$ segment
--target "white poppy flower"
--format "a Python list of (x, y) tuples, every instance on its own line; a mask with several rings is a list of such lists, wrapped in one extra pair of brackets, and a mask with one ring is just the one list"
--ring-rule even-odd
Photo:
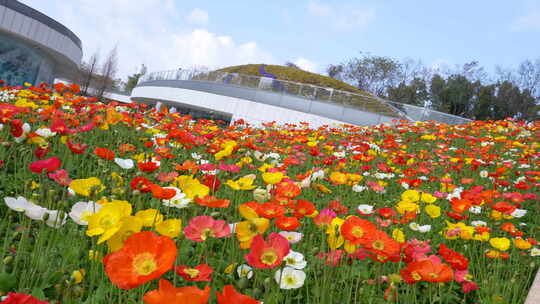
[(323, 170), (319, 170), (311, 174), (311, 180), (314, 181), (319, 179), (323, 179), (325, 175), (325, 172)]
[(179, 188), (173, 187), (162, 187), (165, 189), (173, 189), (176, 191), (176, 195), (172, 198), (168, 200), (162, 200), (162, 201), (165, 206), (179, 208), (179, 209), (188, 207), (191, 201), (191, 199), (186, 197), (186, 194), (182, 192)]
[(523, 209), (518, 209), (520, 208), (516, 209), (510, 214), (510, 215), (516, 218), (520, 218), (524, 216), (525, 214), (526, 216), (527, 210)]
[(484, 178), (488, 177), (488, 171), (484, 170), (483, 170), (481, 171), (480, 172), (480, 177)]
[(32, 203), (32, 206), (28, 207), (25, 211), (25, 215), (30, 218), (34, 220), (38, 220), (39, 221), (43, 220), (44, 217), (48, 210), (45, 208), (38, 205)]
[(295, 269), (291, 267), (286, 267), (282, 270), (277, 270), (274, 277), (276, 282), (277, 282), (281, 289), (294, 289), (302, 287), (304, 283), (306, 275), (304, 271)]
[(78, 202), (73, 205), (69, 214), (72, 220), (76, 222), (79, 225), (88, 225), (88, 218), (93, 214), (97, 212), (101, 209), (102, 205), (90, 201), (88, 202)]
[(306, 260), (304, 259), (304, 255), (298, 252), (297, 252), (290, 250), (288, 254), (284, 257), (284, 261), (286, 262), (286, 266), (291, 267), (295, 269), (304, 269), (307, 264)]
[(477, 220), (476, 221), (472, 221), (471, 224), (471, 225), (475, 227), (482, 226), (487, 226), (487, 223), (483, 221)]
[(411, 222), (410, 224), (409, 222), (409, 228), (414, 231), (418, 231), (420, 226), (419, 224), (415, 222)]
[(356, 183), (353, 187), (352, 185), (352, 191), (357, 192), (361, 192), (367, 189), (366, 188), (365, 186), (361, 186), (357, 184)]
[(67, 215), (63, 212), (61, 212), (57, 210), (47, 210), (46, 212), (48, 215), (47, 219), (45, 222), (48, 226), (54, 228), (58, 228), (65, 224), (67, 220)]
[(540, 249), (539, 249), (535, 247), (533, 247), (532, 249), (531, 247), (530, 254), (532, 256), (540, 256)]
[(134, 161), (131, 159), (129, 159), (115, 158), (114, 161), (117, 165), (124, 169), (130, 169), (134, 167)]
[(421, 225), (423, 226), (419, 226), (418, 229), (419, 232), (424, 233), (429, 232), (431, 229), (431, 225)]
[(237, 273), (240, 278), (244, 278), (251, 279), (253, 276), (253, 272), (251, 267), (245, 264), (243, 264), (237, 267)]
[(469, 208), (469, 211), (474, 214), (480, 214), (482, 211), (482, 207), (480, 206), (473, 206)]
[(51, 129), (47, 128), (39, 128), (35, 133), (40, 136), (43, 137), (51, 137), (56, 135), (56, 132), (52, 132)]
[(29, 202), (26, 198), (20, 196), (16, 198), (12, 197), (5, 197), (4, 200), (7, 206), (11, 209), (18, 212), (23, 212), (28, 208), (32, 207), (33, 203)]
[(357, 209), (360, 213), (367, 215), (369, 215), (373, 213), (373, 206), (366, 204), (362, 204), (358, 206)]
[(293, 244), (297, 243), (302, 240), (303, 235), (302, 233), (291, 231), (283, 231), (279, 232), (279, 234), (286, 238), (289, 242), (289, 243)]

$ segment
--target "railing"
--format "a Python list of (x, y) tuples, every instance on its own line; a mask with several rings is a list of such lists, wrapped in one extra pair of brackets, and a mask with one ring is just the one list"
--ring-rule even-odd
[[(193, 70), (183, 70), (173, 70), (154, 72), (145, 75), (139, 79), (139, 84), (150, 81), (161, 80), (179, 80), (202, 81), (222, 83), (261, 90), (270, 91), (281, 94), (285, 94), (297, 96), (308, 99), (351, 107), (364, 111), (376, 113), (384, 116), (416, 121), (434, 120), (451, 124), (461, 124), (471, 121), (464, 118), (432, 110), (428, 108), (414, 106), (385, 100), (366, 93), (362, 94), (339, 90), (307, 84), (256, 76), (215, 71), (210, 72)], [(277, 86), (272, 83), (278, 80), (281, 85)]]

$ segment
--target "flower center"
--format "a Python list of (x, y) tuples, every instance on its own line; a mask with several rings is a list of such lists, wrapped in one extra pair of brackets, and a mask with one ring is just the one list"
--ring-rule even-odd
[(214, 237), (214, 231), (209, 228), (205, 228), (202, 232), (201, 234), (201, 238), (202, 240), (206, 240), (209, 237)]
[(377, 240), (373, 242), (372, 245), (373, 248), (379, 250), (383, 250), (384, 248), (384, 242), (380, 240)]
[(156, 262), (153, 255), (147, 252), (148, 253), (143, 253), (136, 256), (133, 260), (133, 264), (132, 264), (135, 271), (138, 275), (148, 275), (156, 270), (157, 268)]
[(284, 279), (285, 283), (288, 285), (295, 285), (297, 282), (295, 277), (291, 275), (286, 275)]
[(411, 276), (415, 281), (419, 281), (423, 278), (416, 272), (412, 272), (411, 275)]
[(261, 262), (267, 265), (272, 265), (276, 262), (278, 257), (277, 257), (276, 253), (272, 250), (266, 250), (261, 256)]
[(200, 272), (199, 270), (192, 268), (187, 268), (189, 269), (184, 269), (184, 273), (188, 274), (192, 279), (198, 276)]
[(364, 234), (364, 232), (362, 228), (358, 227), (354, 227), (351, 232), (353, 236), (358, 237), (356, 238), (361, 238)]

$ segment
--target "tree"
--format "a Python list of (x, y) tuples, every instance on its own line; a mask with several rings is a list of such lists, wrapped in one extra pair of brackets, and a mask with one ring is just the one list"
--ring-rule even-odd
[(101, 69), (101, 76), (99, 79), (97, 86), (97, 95), (98, 99), (102, 99), (104, 94), (107, 89), (110, 89), (115, 85), (114, 78), (117, 72), (118, 66), (117, 49), (116, 45), (110, 52), (106, 60)]
[(400, 64), (397, 60), (387, 57), (375, 56), (367, 54), (362, 54), (362, 56), (358, 58), (353, 58), (344, 64), (344, 78), (354, 84), (360, 89), (374, 94), (381, 97), (385, 97), (387, 92), (387, 88), (395, 86), (399, 84), (400, 76), (399, 78)]
[(396, 87), (388, 87), (388, 99), (399, 102), (414, 105), (420, 106), (424, 106), (425, 102), (428, 101), (430, 96), (424, 79), (420, 78), (414, 78), (408, 85), (403, 81)]
[(88, 62), (83, 62), (81, 69), (81, 81), (82, 85), (81, 90), (83, 95), (88, 95), (88, 90), (91, 86), (91, 83), (95, 80), (97, 72), (99, 65), (99, 50), (95, 50), (97, 51), (89, 58)]
[(140, 79), (143, 75), (145, 75), (147, 70), (145, 65), (143, 63), (142, 65), (138, 72), (130, 76), (128, 76), (128, 80), (125, 86), (124, 85), (124, 90), (127, 92), (131, 92), (135, 87), (138, 83)]
[(332, 78), (340, 80), (342, 80), (342, 75), (344, 70), (344, 66), (341, 64), (334, 65), (330, 64), (326, 69), (327, 75)]

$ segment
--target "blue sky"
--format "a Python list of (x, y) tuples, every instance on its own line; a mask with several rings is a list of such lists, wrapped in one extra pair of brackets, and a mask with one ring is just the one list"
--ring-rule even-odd
[(420, 59), (427, 65), (454, 65), (477, 60), (490, 71), (495, 65), (511, 67), (528, 58), (535, 59), (540, 57), (540, 0), (400, 1), (396, 0), (362, 1), (293, 1), (289, 0), (261, 1), (229, 1), (207, 0), (192, 1), (158, 0), (22, 0), (27, 4), (36, 8), (68, 26), (83, 40), (85, 55), (89, 55), (99, 48), (103, 57), (113, 46), (118, 45), (121, 75), (131, 74), (140, 63), (145, 63), (150, 71), (195, 66), (219, 67), (235, 64), (264, 62), (281, 64), (287, 61), (296, 62), (306, 69), (322, 72), (328, 64), (341, 62), (362, 52), (391, 57)]

